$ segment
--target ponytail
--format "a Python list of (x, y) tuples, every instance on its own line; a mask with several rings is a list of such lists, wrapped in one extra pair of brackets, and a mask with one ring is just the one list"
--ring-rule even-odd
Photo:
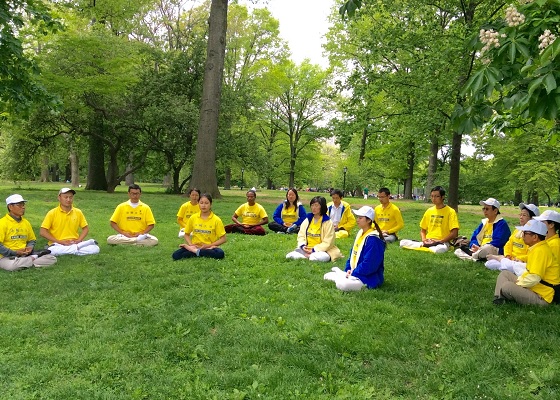
[(387, 247), (387, 244), (381, 229), (377, 223), (378, 222), (372, 221), (373, 224), (378, 233), (380, 239), (383, 241), (385, 248)]

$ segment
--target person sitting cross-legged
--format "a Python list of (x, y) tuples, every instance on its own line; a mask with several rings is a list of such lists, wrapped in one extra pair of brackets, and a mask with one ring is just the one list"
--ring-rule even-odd
[(327, 204), (327, 214), (331, 220), (335, 230), (336, 239), (348, 238), (351, 229), (357, 224), (349, 203), (343, 200), (343, 192), (338, 189), (331, 190), (331, 197), (332, 201)]
[(84, 240), (89, 232), (89, 227), (84, 215), (81, 210), (73, 206), (75, 191), (69, 188), (61, 188), (58, 194), (59, 205), (47, 213), (41, 225), (40, 232), (41, 236), (48, 240), (48, 248), (53, 256), (68, 255), (89, 255), (98, 254), (100, 249), (97, 243), (94, 239)]
[[(352, 212), (357, 216), (357, 224), (360, 229), (357, 234), (351, 253), (346, 263), (345, 271), (333, 266), (332, 270), (324, 275), (324, 279), (334, 281), (337, 288), (343, 291), (359, 291), (365, 286), (370, 289), (376, 288), (382, 285), (384, 281), (384, 255), (386, 247), (386, 243), (382, 234), (381, 229), (375, 221), (375, 212), (371, 207), (365, 206)], [(373, 225), (377, 230), (377, 234), (374, 233)]]
[(185, 258), (201, 257), (205, 257), (217, 259), (224, 259), (225, 253), (219, 246), (226, 242), (226, 234), (223, 223), (219, 217), (214, 214), (211, 208), (212, 204), (212, 196), (206, 193), (201, 195), (198, 203), (200, 208), (200, 212), (193, 215), (189, 218), (186, 225), (184, 238), (186, 243), (181, 244), (179, 249), (172, 254), (173, 261)]
[(149, 206), (140, 200), (142, 191), (139, 185), (135, 184), (129, 186), (128, 191), (129, 200), (118, 205), (110, 219), (110, 225), (118, 234), (107, 237), (107, 243), (111, 245), (118, 245), (122, 244), (142, 246), (156, 246), (159, 240), (154, 236), (150, 234), (155, 225), (155, 219)]
[(505, 220), (500, 216), (500, 202), (493, 198), (489, 198), (480, 202), (485, 217), (475, 230), (468, 245), (464, 245), (456, 249), (455, 255), (464, 260), (478, 261), (486, 260), (489, 255), (499, 255), (503, 254), (503, 247), (507, 242), (511, 234), (510, 228)]
[(279, 205), (274, 212), (272, 221), (268, 224), (268, 228), (272, 231), (279, 233), (298, 233), (301, 225), (307, 214), (305, 209), (299, 200), (299, 196), (297, 190), (294, 188), (290, 188), (286, 193), (286, 200)]
[(516, 226), (518, 230), (523, 232), (523, 239), (529, 247), (526, 269), (520, 277), (509, 271), (501, 271), (496, 281), (493, 304), (500, 305), (507, 300), (511, 300), (521, 304), (547, 306), (552, 302), (556, 291), (551, 286), (560, 284), (560, 268), (557, 260), (545, 239), (548, 231), (547, 226), (543, 222), (532, 219), (523, 226)]
[(398, 240), (397, 233), (404, 227), (404, 223), (400, 209), (390, 201), (390, 192), (388, 188), (381, 188), (378, 193), (378, 197), (380, 204), (375, 207), (375, 221), (380, 227), (385, 240), (388, 243), (392, 243)]
[(457, 237), (459, 229), (459, 222), (455, 210), (444, 203), (445, 195), (445, 190), (440, 186), (436, 186), (431, 191), (431, 200), (434, 205), (425, 212), (420, 224), (420, 229), (421, 241), (417, 241), (406, 239), (400, 240), (400, 248), (427, 251), (435, 253), (443, 253), (447, 252), (450, 246), (450, 241)]
[(286, 259), (307, 259), (310, 261), (316, 261), (323, 262), (334, 261), (343, 256), (335, 243), (335, 234), (333, 225), (327, 214), (327, 208), (326, 199), (321, 196), (317, 196), (311, 199), (310, 204), (311, 213), (308, 213), (306, 218), (300, 228), (297, 239), (297, 248), (286, 255)]
[[(488, 255), (485, 267), (492, 270), (507, 270), (519, 276), (525, 272), (528, 251), (528, 247), (523, 240), (523, 231), (515, 229), (506, 243), (504, 247), (504, 255)], [(536, 205), (520, 203), (519, 206), (520, 211), (519, 218), (520, 226), (524, 226), (530, 220), (535, 217), (540, 215), (540, 210)]]
[(57, 262), (57, 258), (50, 254), (50, 250), (44, 250), (37, 252), (33, 250), (36, 243), (36, 237), (30, 223), (24, 216), (26, 209), (26, 202), (20, 194), (13, 194), (6, 199), (8, 212), (4, 217), (0, 218), (0, 268), (9, 271), (14, 271), (25, 268), (50, 266)]
[[(238, 207), (232, 217), (234, 224), (230, 224), (224, 227), (227, 233), (239, 233), (249, 235), (265, 235), (266, 232), (262, 226), (268, 224), (268, 216), (264, 208), (256, 202), (256, 191), (252, 189), (246, 192), (247, 202)], [(238, 221), (240, 217), (242, 221)]]
[(189, 200), (181, 205), (177, 214), (177, 222), (180, 226), (180, 230), (177, 237), (184, 237), (184, 228), (185, 228), (189, 218), (200, 211), (198, 203), (201, 193), (200, 189), (193, 188), (188, 191)]

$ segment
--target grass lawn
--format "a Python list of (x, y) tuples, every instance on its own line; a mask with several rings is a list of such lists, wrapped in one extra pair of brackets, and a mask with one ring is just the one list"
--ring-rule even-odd
[[(436, 255), (399, 249), (397, 244), (387, 247), (385, 283), (380, 289), (343, 294), (321, 277), (333, 265), (285, 260), (285, 255), (295, 247), (296, 236), (271, 234), (261, 238), (228, 234), (224, 260), (195, 259), (172, 262), (171, 254), (180, 242), (175, 214), (186, 197), (165, 195), (160, 187), (146, 185), (141, 199), (151, 206), (157, 221), (154, 233), (161, 243), (156, 248), (108, 247), (106, 237), (112, 233), (108, 220), (117, 204), (127, 199), (126, 188), (120, 186), (115, 194), (79, 190), (74, 204), (83, 210), (89, 222), (91, 236), (99, 241), (101, 254), (87, 257), (62, 256), (54, 267), (13, 272), (0, 271), (0, 399), (407, 399), (532, 399), (557, 399), (560, 395), (560, 309), (556, 306), (540, 308), (507, 304), (498, 308), (491, 303), (497, 272), (486, 270), (482, 264), (461, 261), (452, 254)], [(0, 200), (17, 191), (29, 200), (26, 216), (37, 232), (45, 213), (56, 204), (57, 190), (64, 185), (28, 183), (16, 188), (9, 184), (0, 185)], [(419, 238), (418, 222), (428, 204), (398, 200), (406, 225), (401, 238)], [(214, 210), (227, 225), (235, 208), (245, 200), (243, 191), (222, 191), (223, 199), (214, 201)], [(469, 237), (481, 218), (480, 205), (460, 207), (461, 233)], [(271, 215), (285, 192), (259, 191), (257, 199)], [(513, 228), (519, 210), (506, 206), (502, 212)], [(336, 241), (346, 257), (354, 238)], [(300, 193), (306, 207), (314, 193)], [(349, 199), (356, 208), (365, 204), (363, 199)]]

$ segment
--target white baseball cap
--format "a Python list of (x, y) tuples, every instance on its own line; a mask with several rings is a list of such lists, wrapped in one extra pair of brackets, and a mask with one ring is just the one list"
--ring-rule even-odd
[(539, 216), (534, 218), (535, 220), (542, 221), (551, 221), (555, 222), (560, 223), (560, 215), (557, 211), (551, 210), (546, 210)]
[(535, 233), (540, 235), (545, 236), (547, 235), (548, 229), (546, 225), (542, 222), (535, 219), (531, 219), (523, 226), (516, 226), (516, 228), (520, 231), (527, 231)]
[(500, 202), (497, 200), (493, 198), (489, 198), (486, 200), (480, 201), (479, 204), (483, 206), (484, 205), (493, 206), (499, 209), (500, 207)]
[(526, 209), (532, 212), (535, 216), (539, 216), (540, 215), (540, 211), (538, 207), (536, 205), (532, 204), (519, 203), (519, 209), (521, 210)]
[(76, 191), (70, 188), (63, 188), (61, 189), (60, 189), (58, 194), (61, 195), (59, 194), (64, 194), (70, 192), (75, 195), (76, 193)]
[(363, 216), (368, 218), (373, 221), (375, 218), (375, 213), (373, 208), (368, 206), (364, 206), (357, 210), (352, 210), (355, 215), (358, 216)]
[(14, 204), (16, 203), (27, 202), (27, 200), (23, 199), (23, 197), (21, 195), (17, 194), (13, 194), (6, 198), (6, 205)]

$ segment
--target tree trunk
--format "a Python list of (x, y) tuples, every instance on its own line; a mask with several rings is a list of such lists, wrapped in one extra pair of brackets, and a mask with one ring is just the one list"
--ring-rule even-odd
[(73, 148), (71, 148), (69, 156), (71, 175), (70, 179), (71, 181), (71, 186), (74, 187), (78, 187), (79, 185), (80, 178), (79, 173), (79, 161), (78, 156), (76, 152)]
[(459, 201), (458, 199), (459, 185), (460, 165), (462, 134), (457, 132), (453, 132), (450, 162), (449, 188), (447, 199), (448, 205), (453, 208), (458, 212)]
[[(88, 174), (87, 177), (86, 190), (100, 190), (107, 191), (107, 183), (105, 171), (105, 151), (103, 143), (96, 137), (90, 134), (89, 141)], [(95, 115), (91, 127), (92, 131), (98, 133), (100, 136), (103, 132), (103, 120), (101, 115)]]
[(118, 179), (118, 163), (117, 154), (116, 150), (109, 150), (109, 160), (107, 168), (107, 193), (114, 193), (115, 189), (120, 183)]
[(412, 199), (412, 189), (414, 172), (415, 156), (415, 144), (411, 142), (409, 152), (407, 156), (407, 176), (404, 182), (404, 199)]
[[(290, 166), (289, 179), (289, 183), (288, 187), (294, 187), (295, 177), (295, 171), (296, 157), (293, 153), (292, 156), (290, 158)], [(345, 187), (344, 189), (343, 187), (343, 193), (344, 191)]]
[(430, 190), (434, 187), (435, 177), (437, 170), (437, 156), (439, 149), (439, 145), (437, 133), (431, 137), (430, 144), (430, 151), (428, 168), (427, 175), (426, 187)]
[(516, 206), (522, 203), (522, 191), (520, 190), (515, 190), (514, 197), (514, 202)]
[(225, 174), (224, 187), (225, 190), (230, 190), (231, 188), (231, 167), (227, 166), (225, 170)]
[(47, 155), (44, 155), (41, 160), (41, 175), (40, 182), (48, 182), (50, 181), (49, 176), (49, 159)]
[(215, 198), (221, 198), (217, 183), (216, 168), (216, 151), (220, 105), (226, 42), (227, 22), (228, 0), (212, 0), (209, 21), (209, 30), (207, 50), (207, 55), (203, 85), (201, 108), (197, 138), (197, 143), (191, 186), (200, 188), (202, 192), (210, 193)]
[[(125, 178), (125, 184), (128, 186), (132, 185), (136, 182), (135, 181), (134, 173), (129, 173)], [(126, 168), (126, 170), (129, 170), (133, 168), (134, 167), (130, 164), (128, 164)]]

